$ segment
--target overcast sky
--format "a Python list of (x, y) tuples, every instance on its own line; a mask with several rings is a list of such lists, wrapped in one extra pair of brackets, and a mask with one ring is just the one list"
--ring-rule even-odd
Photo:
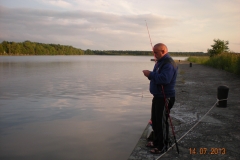
[(20, 42), (27, 40), (44, 43), (50, 43), (66, 45), (71, 45), (76, 48), (98, 50), (151, 50), (150, 42), (145, 22), (146, 19), (153, 45), (160, 42), (165, 43), (171, 52), (176, 51), (182, 52), (187, 51), (205, 52), (210, 48), (213, 43), (213, 39), (229, 40), (229, 50), (240, 53), (240, 0), (143, 0), (0, 0), (0, 43), (4, 40)]

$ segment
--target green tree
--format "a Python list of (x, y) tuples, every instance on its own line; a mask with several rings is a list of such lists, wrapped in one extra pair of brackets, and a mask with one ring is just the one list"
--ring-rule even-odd
[(34, 55), (35, 53), (35, 44), (29, 41), (25, 41), (24, 43), (23, 41), (23, 45), (25, 49), (25, 51), (28, 53), (26, 54)]
[(84, 54), (89, 55), (95, 54), (92, 52), (94, 51), (92, 51), (89, 49), (87, 49), (84, 53)]
[(210, 55), (210, 57), (226, 52), (229, 52), (229, 48), (228, 47), (229, 41), (226, 41), (218, 39), (214, 39), (214, 41), (213, 39), (214, 43), (215, 44), (211, 45), (212, 49), (208, 49), (207, 51)]
[(4, 45), (0, 44), (0, 54), (4, 54), (4, 51), (3, 46)]
[(45, 48), (40, 44), (37, 44), (35, 48), (35, 54), (38, 55), (42, 55), (46, 54)]
[[(16, 43), (18, 42), (12, 42), (4, 41), (1, 43), (0, 44), (0, 54), (7, 55), (83, 55), (84, 53), (84, 51), (80, 49), (75, 48), (71, 46), (56, 44), (48, 44), (33, 42), (32, 42), (28, 40), (27, 41)], [(90, 50), (89, 49), (89, 54), (93, 54), (94, 53)]]
[(20, 54), (28, 54), (26, 49), (25, 48), (23, 43), (19, 43), (20, 47)]
[(2, 44), (2, 48), (3, 46), (4, 53), (8, 53), (8, 42), (7, 41), (3, 41)]
[(12, 42), (11, 45), (11, 53), (15, 54), (16, 55), (20, 53), (21, 53), (20, 45), (18, 43)]

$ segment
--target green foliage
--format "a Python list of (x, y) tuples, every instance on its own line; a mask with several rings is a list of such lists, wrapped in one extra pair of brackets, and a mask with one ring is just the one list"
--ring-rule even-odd
[(201, 56), (203, 57), (195, 56), (190, 56), (188, 59), (188, 61), (196, 63), (202, 64), (206, 63), (209, 59), (209, 57), (207, 56)]
[(235, 74), (240, 75), (240, 54), (234, 53), (223, 53), (216, 55), (209, 58), (205, 57), (189, 57), (188, 61), (193, 62), (203, 64), (216, 68), (222, 69)]
[[(36, 44), (29, 41), (25, 41), (24, 43), (23, 41), (23, 45), (25, 49), (25, 51), (26, 51), (28, 52), (24, 54), (35, 55), (35, 48)], [(9, 52), (12, 53), (14, 52)], [(13, 41), (12, 43), (14, 43)]]
[[(84, 54), (88, 54), (101, 55), (134, 55), (149, 56), (153, 56), (153, 55), (152, 51), (137, 51), (121, 50), (88, 50), (90, 49), (86, 50)], [(208, 54), (201, 52), (170, 52), (168, 53), (172, 56), (194, 56), (192, 55), (197, 56), (204, 56), (208, 55)]]
[(206, 62), (207, 65), (217, 68), (225, 70), (229, 72), (234, 73), (240, 75), (240, 54), (232, 53), (223, 53), (221, 54), (220, 54), (210, 58), (209, 61)]
[(93, 55), (94, 53), (92, 50), (88, 49), (84, 52), (84, 54), (89, 55)]
[(8, 42), (7, 41), (3, 41), (1, 45), (2, 45), (3, 50), (4, 51), (0, 53), (4, 54), (7, 54), (8, 48)]
[(0, 55), (83, 55), (84, 53), (84, 51), (80, 49), (75, 48), (71, 46), (51, 44), (46, 44), (28, 41), (26, 41), (18, 43), (13, 42), (3, 41), (0, 45)]
[[(1, 43), (0, 50), (0, 55), (84, 55), (82, 54), (89, 55), (140, 55), (153, 56), (153, 55), (152, 51), (139, 51), (119, 50), (92, 50), (88, 49), (84, 51), (80, 49), (77, 49), (71, 46), (62, 45), (58, 44), (46, 44), (28, 41), (20, 42), (20, 43), (4, 41)], [(170, 52), (168, 53), (172, 56), (207, 56), (208, 54), (201, 52)]]
[(228, 46), (229, 42), (227, 41), (222, 40), (218, 39), (214, 39), (214, 41), (213, 39), (214, 43), (215, 44), (211, 45), (212, 49), (208, 49), (207, 51), (210, 55), (210, 57), (226, 52), (229, 52), (229, 50)]
[(236, 61), (235, 68), (235, 70), (236, 74), (240, 75), (240, 56), (239, 56)]
[(2, 44), (0, 44), (0, 53), (4, 53), (4, 49)]

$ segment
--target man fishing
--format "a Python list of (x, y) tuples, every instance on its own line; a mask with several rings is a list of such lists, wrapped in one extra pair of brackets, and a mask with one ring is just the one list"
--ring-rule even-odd
[(176, 64), (173, 60), (168, 53), (168, 49), (166, 45), (162, 43), (157, 43), (153, 48), (153, 50), (156, 61), (153, 71), (143, 70), (143, 74), (150, 80), (150, 92), (153, 96), (151, 113), (152, 127), (155, 135), (155, 139), (153, 141), (146, 144), (147, 147), (154, 148), (150, 152), (154, 154), (160, 154), (164, 152), (168, 149), (169, 139), (169, 128), (168, 119), (170, 111), (174, 104), (175, 100), (175, 89), (174, 89), (176, 81), (177, 73), (177, 68)]

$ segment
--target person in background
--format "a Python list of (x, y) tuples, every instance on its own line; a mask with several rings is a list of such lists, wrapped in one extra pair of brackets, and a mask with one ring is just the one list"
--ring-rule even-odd
[[(168, 49), (166, 45), (162, 43), (157, 43), (153, 48), (154, 55), (156, 60), (156, 63), (152, 71), (147, 70), (143, 70), (143, 74), (150, 80), (150, 92), (153, 96), (151, 114), (152, 126), (155, 136), (155, 140), (151, 141), (146, 144), (147, 147), (154, 148), (150, 152), (154, 154), (160, 154), (164, 152), (168, 149), (168, 145), (170, 142), (169, 133), (168, 114), (173, 106), (175, 101), (175, 86), (178, 68), (176, 64), (173, 60), (168, 53)], [(165, 108), (167, 107), (169, 111)]]

